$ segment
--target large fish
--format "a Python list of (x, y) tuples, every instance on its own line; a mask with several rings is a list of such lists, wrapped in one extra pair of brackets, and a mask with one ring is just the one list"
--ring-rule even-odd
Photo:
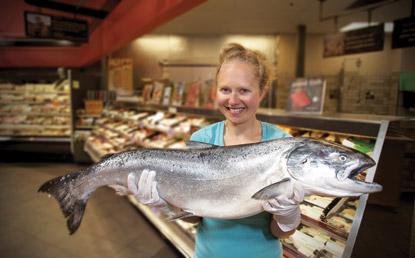
[(159, 196), (170, 204), (192, 215), (215, 218), (233, 219), (246, 217), (262, 212), (262, 201), (286, 193), (294, 180), (302, 186), (306, 195), (314, 194), (337, 197), (354, 196), (381, 191), (382, 187), (378, 184), (360, 181), (353, 178), (359, 173), (376, 164), (369, 156), (343, 146), (307, 138), (284, 138), (260, 143), (221, 147), (201, 143), (189, 142), (189, 149), (184, 150), (168, 149), (142, 149), (115, 154), (82, 171), (55, 178), (43, 184), (38, 191), (49, 193), (57, 199), (64, 214), (67, 218), (67, 225), (72, 235), (80, 225), (89, 196), (99, 187), (106, 185), (114, 185), (127, 186), (127, 175), (132, 172), (140, 174), (143, 169), (155, 170)]

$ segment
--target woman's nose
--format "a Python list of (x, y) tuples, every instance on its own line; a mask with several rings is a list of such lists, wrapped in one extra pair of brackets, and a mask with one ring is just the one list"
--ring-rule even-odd
[(230, 95), (229, 100), (229, 104), (239, 104), (240, 100), (238, 94), (234, 92)]

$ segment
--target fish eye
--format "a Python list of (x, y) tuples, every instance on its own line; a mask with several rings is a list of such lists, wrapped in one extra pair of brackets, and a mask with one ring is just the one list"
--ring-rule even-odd
[(347, 157), (343, 155), (340, 155), (339, 157), (340, 161), (346, 161), (347, 159)]

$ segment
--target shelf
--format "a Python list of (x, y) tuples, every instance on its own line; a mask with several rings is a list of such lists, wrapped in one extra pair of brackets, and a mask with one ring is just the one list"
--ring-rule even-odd
[(348, 237), (348, 233), (346, 231), (342, 231), (335, 228), (321, 221), (318, 221), (311, 218), (302, 214), (301, 217), (301, 223), (307, 226), (312, 227), (317, 227), (326, 233), (331, 237), (337, 240), (343, 241), (346, 242)]
[(50, 136), (0, 136), (0, 142), (12, 141), (17, 142), (50, 142), (63, 143), (67, 143), (71, 141), (70, 137)]
[(22, 94), (35, 95), (39, 94), (43, 95), (54, 94), (68, 94), (69, 96), (69, 92), (65, 91), (37, 91), (19, 90), (0, 90), (0, 94)]
[[(316, 130), (344, 134), (354, 136), (376, 138), (378, 135), (379, 129), (383, 121), (395, 122), (402, 121), (411, 121), (412, 118), (396, 116), (388, 116), (361, 114), (326, 113), (320, 115), (312, 114), (301, 114), (291, 113), (281, 109), (268, 109), (260, 108), (257, 113), (257, 118), (261, 121), (298, 128), (303, 128), (309, 130)], [(209, 118), (223, 119), (223, 115), (216, 109), (196, 107), (174, 106), (169, 106), (153, 104), (144, 104), (139, 102), (138, 99), (123, 98), (119, 98), (114, 106), (123, 106), (137, 108), (150, 111), (164, 111), (174, 113), (180, 113), (194, 115), (200, 115)]]
[(95, 126), (75, 126), (75, 130), (92, 130), (94, 127)]
[(70, 129), (70, 125), (32, 125), (14, 124), (0, 124), (0, 129), (7, 130), (13, 130), (36, 129), (40, 130), (51, 129)]
[[(0, 104), (9, 105), (43, 105), (53, 103), (53, 101), (20, 101), (21, 100), (13, 101), (4, 101), (0, 100)], [(65, 106), (68, 104), (66, 103), (59, 102), (60, 105)]]
[(71, 116), (70, 113), (52, 113), (46, 112), (42, 113), (38, 112), (0, 112), (1, 117), (2, 116), (13, 115), (11, 116), (19, 115), (23, 115), (40, 116), (44, 116), (48, 117), (55, 116), (65, 117), (69, 117)]
[(169, 222), (155, 215), (151, 209), (147, 206), (141, 204), (132, 196), (128, 196), (129, 201), (144, 214), (147, 219), (170, 241), (171, 241), (176, 248), (186, 257), (190, 258), (194, 256), (194, 247), (195, 249), (194, 239), (180, 227), (177, 223), (173, 222)]

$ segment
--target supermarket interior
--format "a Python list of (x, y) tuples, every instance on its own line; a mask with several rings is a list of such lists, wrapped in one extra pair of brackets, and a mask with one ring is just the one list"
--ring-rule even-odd
[[(179, 182), (197, 182), (179, 178), (183, 175), (193, 177), (200, 166), (223, 174), (244, 169), (238, 158), (230, 154), (232, 147), (193, 146), (189, 142), (192, 133), (229, 118), (220, 109), (218, 79), (221, 49), (233, 42), (262, 53), (270, 64), (272, 74), (267, 92), (256, 111), (256, 118), (298, 139), (309, 138), (369, 156), (377, 164), (353, 176), (356, 180), (379, 183), (383, 191), (368, 194), (333, 196), (322, 194), (306, 195), (299, 205), (301, 222), (289, 236), (280, 238), (282, 257), (415, 257), (415, 0), (168, 0), (107, 0), (85, 1), (57, 0), (7, 0), (1, 2), (0, 49), (0, 255), (5, 257), (195, 257), (196, 236), (205, 219), (193, 221), (182, 218), (180, 213), (172, 219), (161, 207), (143, 204), (131, 191), (126, 194), (114, 191), (114, 184), (126, 185), (130, 163), (151, 164), (149, 169), (168, 167), (173, 176), (159, 177), (161, 196), (164, 184), (176, 189), (166, 193), (167, 202), (184, 203), (182, 193), (193, 193), (191, 202), (209, 203), (201, 187)], [(256, 190), (250, 182), (243, 186), (257, 206), (261, 202), (253, 197), (263, 186)], [(88, 202), (87, 208), (79, 207), (80, 198), (70, 203), (79, 191)], [(262, 162), (260, 157), (241, 153), (248, 163)], [(263, 165), (254, 169), (261, 179), (268, 173)], [(216, 214), (227, 213), (214, 206), (217, 200), (212, 200), (209, 208)], [(186, 163), (188, 155), (200, 159), (202, 164)], [(216, 163), (227, 162), (225, 156), (235, 160), (232, 168)], [(287, 169), (290, 181), (302, 181), (296, 174)], [(101, 186), (92, 194), (88, 187), (93, 184)], [(181, 206), (181, 213), (197, 215)], [(210, 180), (220, 178), (215, 172), (205, 171), (214, 175)], [(71, 225), (81, 219), (79, 229)], [(225, 251), (224, 257), (236, 257)], [(229, 180), (219, 181), (215, 184), (226, 184)], [(278, 165), (280, 171), (289, 165)], [(59, 180), (67, 182), (68, 186), (59, 184)], [(53, 190), (55, 183), (62, 188)], [(275, 180), (266, 184), (278, 185)]]

